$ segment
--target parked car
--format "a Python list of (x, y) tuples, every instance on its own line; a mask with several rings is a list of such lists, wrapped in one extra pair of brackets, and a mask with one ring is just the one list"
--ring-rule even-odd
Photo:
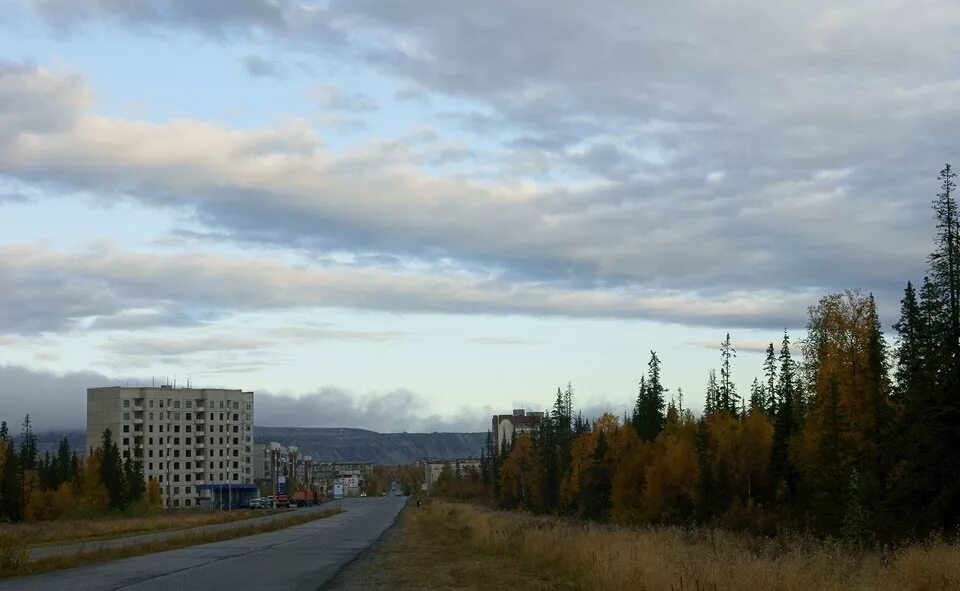
[(248, 505), (250, 509), (262, 509), (268, 507), (268, 500), (260, 497), (250, 499)]

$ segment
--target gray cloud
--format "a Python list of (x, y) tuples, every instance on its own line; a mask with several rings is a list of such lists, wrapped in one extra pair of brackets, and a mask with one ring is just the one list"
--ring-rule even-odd
[[(366, 428), (383, 432), (479, 431), (485, 429), (492, 411), (488, 408), (464, 409), (450, 416), (431, 412), (429, 404), (420, 396), (407, 390), (399, 389), (389, 392), (360, 394), (337, 388), (322, 388), (299, 397), (255, 391), (255, 424), (259, 426), (310, 426)], [(92, 372), (76, 372), (57, 374), (8, 365), (0, 365), (0, 419), (6, 420), (15, 433), (25, 414), (30, 414), (35, 430), (81, 429), (85, 428), (86, 389), (98, 386), (136, 384), (137, 379), (116, 379)], [(224, 385), (244, 389), (241, 379)], [(193, 387), (205, 387), (195, 380)], [(149, 379), (139, 383), (150, 384)]]
[(498, 346), (527, 346), (540, 344), (540, 342), (534, 340), (510, 338), (496, 337), (473, 337), (465, 341), (472, 344)]
[(352, 113), (362, 113), (375, 111), (377, 108), (376, 104), (369, 98), (357, 93), (348, 93), (335, 86), (324, 84), (314, 88), (312, 94), (314, 99), (321, 108), (325, 110), (341, 111)]
[(287, 75), (286, 69), (281, 61), (277, 60), (273, 60), (254, 55), (250, 55), (243, 58), (242, 63), (245, 70), (251, 77), (258, 78), (266, 78), (280, 80), (285, 79)]
[[(960, 7), (904, 2), (886, 3), (882, 12), (871, 2), (830, 3), (819, 0), (774, 5), (756, 0), (730, 6), (707, 2), (670, 6), (658, 2), (554, 3), (548, 13), (535, 2), (502, 2), (492, 9), (429, 1), (386, 6), (374, 1), (333, 2), (322, 8), (291, 2), (196, 3), (167, 1), (103, 2), (73, 0), (37, 3), (42, 13), (58, 24), (104, 19), (130, 26), (192, 30), (218, 36), (266, 36), (300, 50), (343, 51), (397, 80), (400, 88), (465, 99), (472, 110), (455, 115), (488, 138), (503, 137), (501, 152), (476, 163), (479, 182), (435, 178), (415, 172), (440, 154), (414, 150), (400, 142), (378, 142), (341, 154), (323, 154), (320, 141), (301, 130), (274, 130), (245, 134), (198, 125), (136, 126), (89, 116), (78, 89), (49, 93), (70, 99), (57, 109), (69, 135), (42, 133), (0, 157), (0, 170), (15, 177), (104, 194), (130, 193), (150, 204), (192, 208), (202, 222), (233, 237), (323, 252), (337, 247), (373, 255), (402, 255), (431, 263), (445, 259), (492, 270), (507, 282), (554, 282), (584, 290), (616, 288), (709, 298), (736, 290), (773, 297), (861, 286), (893, 305), (903, 282), (920, 274), (932, 230), (927, 207), (939, 165), (957, 153), (960, 139), (942, 132), (960, 118), (960, 84), (956, 83), (953, 49)], [(26, 115), (3, 120), (11, 138), (38, 125), (28, 80), (19, 74), (1, 88)], [(175, 154), (147, 162), (130, 149), (166, 145), (175, 137), (191, 137)], [(768, 311), (751, 318), (760, 326), (777, 326), (788, 319)], [(112, 151), (101, 138), (119, 138)], [(369, 215), (371, 211), (391, 211), (392, 217)], [(79, 156), (100, 153), (97, 163)]]
[[(25, 334), (68, 329), (89, 316), (130, 317), (137, 310), (159, 308), (173, 301), (183, 310), (200, 309), (213, 316), (244, 311), (281, 310), (338, 307), (381, 311), (471, 314), (512, 314), (598, 318), (649, 318), (714, 326), (750, 326), (771, 324), (775, 327), (802, 325), (803, 307), (816, 299), (815, 293), (783, 293), (713, 292), (708, 299), (693, 295), (618, 289), (582, 289), (532, 282), (507, 282), (498, 277), (455, 270), (420, 272), (348, 266), (303, 267), (283, 265), (267, 258), (229, 257), (197, 253), (170, 255), (120, 253), (102, 243), (92, 251), (68, 254), (27, 246), (0, 246), (0, 277), (7, 289), (0, 290), (0, 324), (5, 332)], [(301, 337), (378, 340), (398, 338), (404, 335), (310, 327), (299, 331)], [(191, 276), (190, 282), (169, 281), (170, 276)], [(181, 354), (159, 347), (159, 353)], [(181, 342), (189, 349), (190, 339)], [(143, 343), (132, 343), (135, 350)]]

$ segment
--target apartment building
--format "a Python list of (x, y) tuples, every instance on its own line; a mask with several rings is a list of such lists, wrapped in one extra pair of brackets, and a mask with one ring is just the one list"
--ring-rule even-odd
[(278, 442), (271, 442), (253, 445), (253, 476), (255, 481), (263, 483), (271, 494), (276, 494), (282, 491), (289, 495), (296, 491), (290, 490), (290, 482), (299, 489), (313, 490), (312, 456), (301, 453), (297, 446), (285, 446)]
[(210, 389), (180, 388), (165, 385), (157, 387), (101, 387), (87, 389), (87, 448), (98, 448), (105, 429), (110, 429), (123, 457), (135, 457), (137, 449), (141, 450), (145, 480), (158, 480), (167, 508), (196, 507), (204, 500), (209, 500), (213, 490), (236, 485), (237, 491), (249, 488), (253, 481), (252, 445), (253, 439), (254, 393), (236, 389)]
[(455, 474), (465, 475), (470, 469), (480, 473), (481, 465), (479, 458), (465, 458), (451, 459), (425, 458), (417, 461), (417, 464), (424, 466), (424, 481), (422, 485), (423, 490), (426, 490), (433, 486), (439, 478), (445, 467), (449, 467), (451, 471)]
[(493, 415), (492, 420), (492, 432), (495, 438), (497, 452), (506, 443), (510, 442), (515, 434), (525, 433), (529, 433), (538, 428), (544, 417), (544, 412), (538, 411), (527, 411), (521, 408), (513, 410), (512, 414), (506, 415)]

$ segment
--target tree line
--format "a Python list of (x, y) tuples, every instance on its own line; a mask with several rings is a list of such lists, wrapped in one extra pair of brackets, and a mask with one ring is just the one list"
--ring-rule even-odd
[(652, 351), (632, 413), (622, 417), (606, 414), (590, 422), (573, 415), (573, 388), (558, 389), (555, 403), (535, 432), (517, 435), (498, 449), (489, 435), (479, 474), (482, 486), (460, 475), (443, 485), (448, 494), (484, 495), (500, 506), (627, 524), (710, 524), (770, 533), (791, 527), (864, 544), (935, 532), (960, 533), (960, 233), (953, 172), (948, 164), (939, 174), (940, 190), (933, 204), (936, 234), (927, 272), (918, 290), (911, 281), (905, 286), (894, 344), (886, 343), (873, 295), (852, 291), (827, 295), (809, 309), (807, 335), (796, 347), (787, 332), (767, 347), (762, 372), (742, 396), (732, 380), (732, 360), (737, 356), (728, 333), (719, 344), (720, 372), (708, 372), (704, 413), (696, 418), (684, 404), (682, 391), (669, 395), (661, 380), (661, 359)]
[(141, 454), (137, 453), (132, 457), (123, 458), (108, 428), (103, 432), (99, 447), (90, 450), (85, 458), (80, 458), (64, 436), (55, 455), (49, 452), (39, 455), (29, 415), (23, 420), (19, 443), (10, 435), (6, 421), (0, 422), (0, 521), (14, 522), (96, 517), (114, 513), (147, 514), (161, 509), (161, 490), (157, 481), (144, 482)]

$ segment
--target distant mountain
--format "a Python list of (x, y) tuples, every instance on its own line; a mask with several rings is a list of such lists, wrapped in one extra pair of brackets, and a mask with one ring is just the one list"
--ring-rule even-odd
[[(425, 457), (448, 458), (478, 457), (486, 439), (486, 433), (379, 433), (369, 430), (346, 428), (310, 428), (254, 427), (254, 438), (257, 443), (277, 441), (285, 445), (295, 445), (318, 461), (369, 461), (382, 465), (408, 464)], [(66, 435), (72, 449), (85, 453), (86, 439), (84, 430), (54, 431), (37, 434), (40, 453), (47, 451), (55, 452), (61, 439)]]
[(318, 461), (370, 461), (381, 465), (408, 464), (425, 457), (452, 458), (479, 457), (486, 440), (486, 433), (379, 433), (362, 429), (342, 428), (305, 428), (255, 427), (255, 439), (258, 443), (277, 441), (287, 445), (295, 445)]

